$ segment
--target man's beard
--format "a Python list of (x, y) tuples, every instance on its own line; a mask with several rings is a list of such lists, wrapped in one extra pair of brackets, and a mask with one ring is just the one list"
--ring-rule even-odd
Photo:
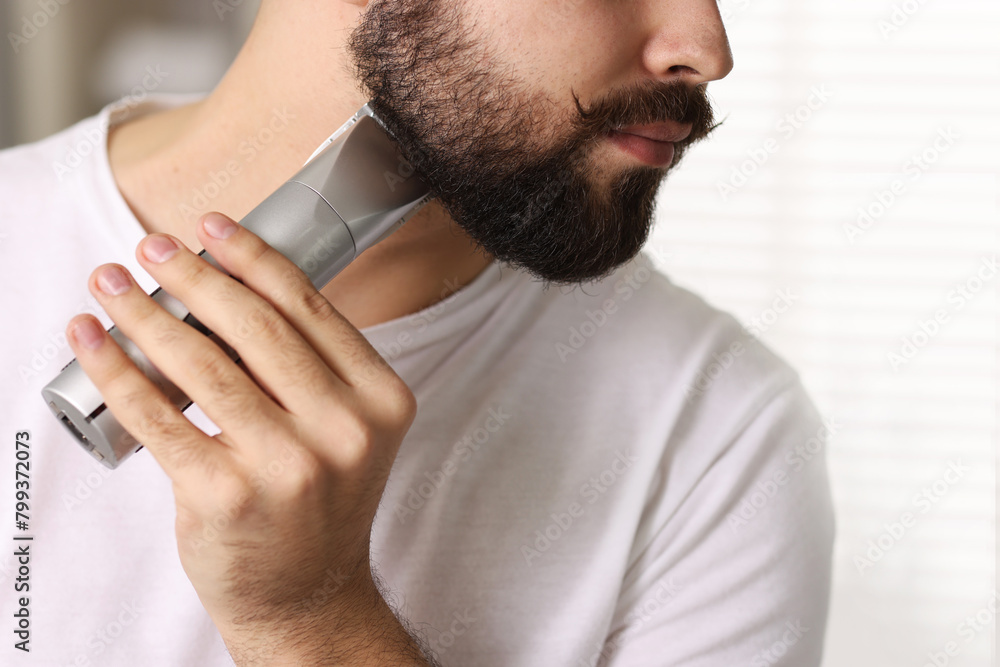
[(477, 66), (481, 60), (499, 62), (471, 33), (459, 0), (373, 0), (348, 43), (358, 76), (370, 95), (371, 104), (408, 159), (457, 224), (484, 250), (500, 261), (523, 269), (548, 282), (571, 284), (605, 277), (637, 254), (649, 238), (656, 192), (668, 169), (638, 165), (612, 173), (589, 158), (594, 146), (613, 128), (667, 121), (694, 125), (689, 138), (675, 144), (675, 166), (689, 145), (714, 130), (712, 110), (703, 86), (691, 87), (682, 83), (650, 83), (613, 91), (586, 109), (575, 96), (576, 108), (570, 118), (540, 92), (535, 92), (508, 72)]

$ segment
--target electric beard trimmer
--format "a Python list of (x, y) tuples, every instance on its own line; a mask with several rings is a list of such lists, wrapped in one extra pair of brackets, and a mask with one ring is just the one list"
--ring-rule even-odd
[[(432, 198), (425, 184), (414, 173), (368, 104), (317, 149), (300, 171), (242, 219), (239, 223), (256, 234), (303, 270), (319, 290), (365, 250), (390, 235)], [(143, 446), (109, 412), (99, 392), (74, 358), (41, 392), (48, 406), (85, 449), (112, 470)], [(181, 411), (192, 405), (190, 399), (153, 365), (138, 348), (114, 326), (108, 332), (126, 353)], [(169, 312), (212, 338), (234, 359), (237, 354), (188, 312), (185, 306), (160, 288), (151, 297)], [(204, 251), (200, 254), (217, 268), (218, 264)]]

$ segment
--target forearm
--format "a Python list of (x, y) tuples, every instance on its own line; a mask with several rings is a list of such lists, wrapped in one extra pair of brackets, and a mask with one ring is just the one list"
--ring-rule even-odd
[(293, 622), (286, 622), (266, 630), (251, 631), (247, 628), (231, 629), (223, 633), (223, 638), (237, 667), (321, 667), (334, 666), (383, 667), (387, 665), (413, 667), (438, 667), (425, 653), (419, 642), (396, 616), (373, 584), (354, 594), (348, 604), (341, 603), (319, 615)]

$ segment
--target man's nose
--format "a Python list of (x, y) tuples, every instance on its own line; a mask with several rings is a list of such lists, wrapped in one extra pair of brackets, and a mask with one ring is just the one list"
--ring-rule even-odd
[(733, 69), (733, 59), (729, 43), (716, 0), (647, 0), (643, 3), (644, 19), (643, 24), (647, 31), (642, 54), (642, 63), (649, 74), (662, 81), (684, 80), (692, 86), (725, 77)]

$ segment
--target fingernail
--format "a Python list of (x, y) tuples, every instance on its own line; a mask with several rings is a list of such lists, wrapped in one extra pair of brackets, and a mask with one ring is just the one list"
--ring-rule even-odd
[(99, 328), (92, 320), (87, 319), (79, 322), (72, 329), (71, 334), (76, 341), (85, 348), (92, 350), (97, 349), (104, 342), (104, 331)]
[(160, 235), (150, 235), (144, 241), (142, 247), (142, 252), (146, 259), (154, 263), (163, 263), (175, 255), (179, 248), (175, 242), (169, 237)]
[(100, 290), (106, 294), (114, 296), (122, 294), (128, 290), (130, 286), (130, 281), (123, 271), (117, 267), (112, 266), (104, 269), (97, 277), (97, 284)]
[(207, 234), (217, 239), (225, 239), (233, 235), (237, 230), (237, 225), (222, 214), (212, 213), (205, 216), (203, 220), (203, 226)]

